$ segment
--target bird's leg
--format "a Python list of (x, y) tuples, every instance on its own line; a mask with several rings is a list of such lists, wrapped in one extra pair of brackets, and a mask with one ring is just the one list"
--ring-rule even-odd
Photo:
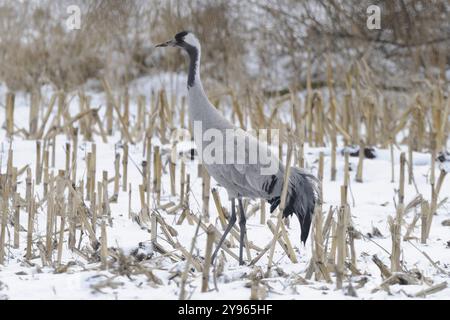
[(240, 218), (239, 222), (240, 230), (240, 240), (239, 259), (239, 264), (242, 265), (244, 264), (243, 259), (243, 253), (244, 241), (246, 233), (246, 218), (241, 198), (239, 198), (238, 201), (240, 213)]
[(212, 256), (211, 263), (212, 265), (218, 252), (222, 246), (223, 243), (227, 235), (230, 231), (234, 225), (236, 221), (235, 202), (235, 198), (231, 199), (231, 215), (228, 226), (226, 228), (214, 252)]

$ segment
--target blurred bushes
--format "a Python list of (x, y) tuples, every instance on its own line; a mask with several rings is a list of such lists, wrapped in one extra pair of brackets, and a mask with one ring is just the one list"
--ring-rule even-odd
[[(450, 63), (449, 45), (450, 41), (450, 1), (426, 0), (375, 1), (363, 0), (298, 1), (292, 0), (209, 1), (205, 0), (184, 1), (180, 0), (62, 0), (18, 1), (0, 0), (0, 81), (5, 82), (11, 90), (30, 90), (47, 82), (60, 89), (73, 89), (83, 84), (90, 78), (108, 77), (113, 84), (122, 85), (141, 75), (166, 71), (184, 71), (186, 67), (182, 53), (176, 50), (155, 50), (152, 44), (168, 39), (180, 30), (189, 29), (196, 33), (203, 43), (202, 73), (205, 80), (218, 82), (227, 88), (247, 90), (249, 86), (280, 89), (292, 86), (304, 87), (308, 60), (312, 67), (313, 79), (319, 83), (326, 79), (326, 57), (330, 55), (335, 73), (347, 72), (356, 62), (363, 61), (385, 87), (407, 87), (415, 77), (423, 78), (444, 77)], [(370, 30), (366, 28), (367, 8), (371, 4), (379, 5), (382, 11), (381, 30)], [(81, 13), (81, 30), (66, 30), (67, 6), (79, 5)]]

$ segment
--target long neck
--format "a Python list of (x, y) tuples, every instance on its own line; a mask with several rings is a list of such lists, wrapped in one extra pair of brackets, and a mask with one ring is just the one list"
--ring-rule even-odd
[(200, 78), (200, 70), (199, 72), (200, 65), (201, 51), (195, 47), (189, 45), (186, 49), (190, 59), (188, 74), (188, 80), (187, 85), (189, 90), (190, 89), (196, 86), (200, 88), (202, 88), (202, 84)]
[(210, 128), (221, 129), (233, 128), (234, 126), (226, 120), (210, 102), (203, 88), (199, 73), (201, 51), (200, 47), (187, 46), (186, 50), (189, 55), (190, 61), (188, 75), (188, 94), (189, 118), (192, 124), (197, 121), (202, 122), (202, 130), (206, 130)]

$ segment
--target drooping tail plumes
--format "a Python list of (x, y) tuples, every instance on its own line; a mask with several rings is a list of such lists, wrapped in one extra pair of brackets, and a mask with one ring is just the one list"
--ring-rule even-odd
[[(301, 241), (305, 243), (308, 237), (316, 203), (320, 203), (319, 181), (314, 176), (294, 167), (291, 167), (286, 201), (285, 208), (283, 212), (283, 217), (287, 217), (295, 213), (299, 220), (301, 227)], [(268, 202), (271, 204), (270, 211), (273, 212), (280, 202), (280, 198), (277, 197)]]

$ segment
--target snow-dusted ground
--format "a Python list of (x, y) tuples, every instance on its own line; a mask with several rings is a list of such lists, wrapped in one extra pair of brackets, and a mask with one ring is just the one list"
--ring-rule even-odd
[[(8, 253), (5, 266), (0, 266), (0, 298), (19, 299), (176, 299), (179, 295), (179, 277), (172, 278), (175, 272), (184, 270), (184, 261), (174, 263), (168, 258), (155, 253), (152, 259), (144, 263), (163, 283), (158, 285), (148, 281), (145, 275), (117, 276), (104, 287), (102, 282), (114, 275), (108, 271), (99, 271), (98, 264), (89, 264), (80, 256), (69, 251), (65, 242), (63, 254), (63, 264), (71, 263), (66, 272), (57, 273), (53, 267), (42, 267), (40, 259), (32, 260), (33, 266), (28, 265), (24, 259), (26, 232), (21, 232), (21, 247), (17, 250), (12, 248), (12, 228), (8, 226), (11, 236), (7, 235)], [(368, 279), (367, 283), (356, 291), (359, 299), (405, 299), (430, 285), (392, 285), (389, 293), (383, 290), (372, 292), (382, 281), (379, 270), (372, 261), (372, 255), (376, 254), (385, 264), (390, 265), (389, 256), (383, 249), (391, 252), (391, 240), (387, 219), (395, 214), (394, 200), (398, 186), (399, 158), (401, 150), (395, 150), (395, 164), (396, 182), (391, 184), (390, 150), (379, 150), (377, 159), (364, 161), (363, 183), (354, 182), (355, 170), (351, 172), (351, 192), (350, 199), (352, 219), (357, 230), (365, 235), (377, 227), (383, 235), (370, 241), (364, 238), (356, 239), (357, 267), (364, 275), (350, 278), (354, 287)], [(277, 244), (274, 259), (282, 273), (273, 270), (271, 276), (265, 279), (270, 288), (267, 294), (267, 299), (349, 299), (346, 280), (344, 290), (335, 290), (335, 284), (311, 281), (306, 284), (299, 284), (298, 276), (304, 277), (311, 254), (311, 243), (309, 238), (305, 247), (300, 242), (300, 232), (297, 220), (292, 218), (288, 232), (300, 263), (293, 264)], [(433, 220), (430, 237), (426, 245), (420, 244), (420, 240), (402, 241), (402, 259), (407, 270), (416, 269), (435, 284), (447, 281), (450, 285), (450, 227), (441, 225), (443, 220), (450, 219), (450, 204), (446, 201), (439, 209)], [(250, 292), (248, 276), (254, 267), (239, 266), (234, 259), (228, 257), (222, 277), (217, 278), (217, 290), (201, 293), (201, 272), (189, 278), (187, 289), (192, 299), (250, 299)], [(111, 204), (113, 226), (107, 229), (109, 247), (120, 247), (128, 255), (139, 243), (150, 240), (150, 233), (128, 218), (128, 192), (120, 192), (118, 202)], [(325, 169), (323, 190), (324, 198), (323, 210), (327, 212), (330, 206), (337, 206), (340, 202), (340, 185), (342, 185), (344, 160), (339, 152), (337, 160), (338, 175), (335, 182), (330, 182), (330, 148), (313, 148), (305, 146), (307, 168), (316, 174), (319, 152), (323, 151), (325, 155)], [(168, 75), (156, 79), (143, 78), (136, 81), (130, 89), (131, 96), (141, 93), (148, 96), (150, 92), (170, 83), (169, 87), (180, 92), (185, 92), (184, 76), (172, 78)], [(139, 165), (142, 160), (142, 143), (130, 147), (128, 179), (132, 186), (132, 212), (140, 211), (138, 186), (143, 179), (133, 162)], [(102, 170), (114, 173), (115, 144), (121, 139), (117, 134), (105, 144), (97, 136), (97, 178), (101, 179)], [(418, 191), (429, 201), (432, 195), (427, 180), (430, 173), (430, 154), (414, 153), (414, 176)], [(14, 154), (14, 165), (19, 168), (29, 164), (34, 171), (35, 155), (35, 142), (15, 137), (12, 143)], [(158, 210), (163, 217), (178, 233), (177, 240), (189, 250), (196, 226), (185, 221), (180, 225), (175, 224), (180, 212), (175, 215)], [(260, 224), (258, 213), (248, 220), (248, 238), (258, 246), (263, 248), (272, 238), (272, 234), (266, 225)], [(187, 162), (187, 172), (191, 177), (190, 207), (194, 214), (201, 214), (201, 179), (197, 177), (197, 162)], [(17, 127), (27, 127), (28, 99), (19, 93), (16, 98), (15, 121)], [(60, 134), (57, 138), (57, 151), (55, 172), (65, 167), (64, 145), (67, 137)], [(85, 174), (85, 155), (90, 149), (90, 143), (80, 142), (78, 153), (78, 173), (80, 180)], [(1, 172), (5, 172), (9, 141), (5, 137), (5, 129), (0, 129), (0, 139)], [(169, 175), (165, 174), (163, 178), (161, 203), (178, 202), (178, 197), (170, 197)], [(34, 237), (45, 236), (45, 212), (38, 211)], [(206, 234), (200, 229), (194, 254), (203, 256), (206, 244)], [(90, 92), (93, 107), (104, 105), (104, 93)], [(417, 195), (414, 185), (405, 185), (406, 204)], [(450, 177), (446, 178), (440, 196), (440, 200), (450, 196)], [(428, 297), (440, 299), (450, 299), (450, 287)], [(212, 198), (210, 203), (211, 221), (221, 230)], [(402, 229), (402, 236), (415, 213), (414, 209), (405, 218), (406, 223)], [(413, 245), (428, 255), (444, 272), (438, 270)], [(222, 204), (228, 208), (226, 192), (219, 187)], [(71, 113), (75, 114), (78, 109), (77, 97), (71, 101)], [(24, 174), (20, 177), (19, 192), (25, 194)], [(267, 267), (267, 255), (257, 263), (264, 271)], [(420, 239), (420, 219), (412, 235)], [(5, 101), (5, 88), (0, 86), (0, 102)], [(4, 123), (4, 107), (0, 105), (0, 124)], [(158, 239), (165, 248), (172, 249), (159, 234)], [(27, 220), (26, 212), (22, 212), (21, 221), (24, 227)], [(357, 158), (350, 158), (352, 167), (356, 170)], [(42, 186), (37, 186), (36, 192), (42, 195)], [(131, 109), (135, 114), (135, 100)], [(179, 185), (179, 176), (177, 176), (177, 193)], [(51, 90), (47, 88), (44, 92), (48, 95)], [(237, 246), (231, 249), (237, 253)], [(211, 280), (210, 288), (215, 288)]]

